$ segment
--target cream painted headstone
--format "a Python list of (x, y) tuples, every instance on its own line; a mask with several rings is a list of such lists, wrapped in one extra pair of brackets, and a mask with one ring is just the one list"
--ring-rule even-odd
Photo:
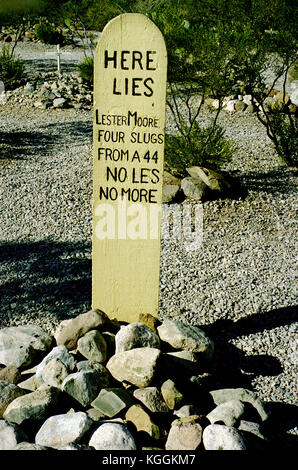
[(96, 49), (94, 67), (94, 120), (93, 133), (94, 143), (93, 200), (92, 300), (92, 307), (102, 309), (109, 317), (128, 322), (136, 321), (141, 313), (149, 313), (157, 317), (158, 308), (160, 257), (160, 235), (165, 115), (167, 54), (163, 37), (159, 30), (146, 16), (139, 14), (123, 14), (110, 21), (105, 28)]

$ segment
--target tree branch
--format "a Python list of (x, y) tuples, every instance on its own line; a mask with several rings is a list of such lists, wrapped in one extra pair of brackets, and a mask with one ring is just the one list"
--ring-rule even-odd
[(179, 110), (178, 105), (175, 94), (175, 90), (173, 88), (173, 83), (168, 84), (170, 85), (171, 95), (173, 100), (174, 106), (168, 101), (168, 104), (170, 108), (175, 119), (175, 121), (179, 131), (183, 137), (187, 140), (188, 140), (187, 135), (184, 130), (184, 124)]

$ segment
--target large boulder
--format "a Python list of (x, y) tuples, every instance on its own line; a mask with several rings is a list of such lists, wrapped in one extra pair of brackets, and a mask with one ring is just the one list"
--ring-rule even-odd
[(196, 178), (205, 184), (211, 191), (215, 191), (221, 193), (226, 193), (232, 189), (231, 182), (222, 174), (213, 170), (207, 168), (195, 166), (196, 167), (187, 168), (187, 171), (191, 177)]
[(2, 418), (5, 411), (8, 405), (15, 399), (20, 396), (24, 395), (25, 392), (22, 389), (15, 385), (5, 381), (0, 380), (0, 418)]
[(17, 444), (27, 439), (26, 434), (16, 425), (8, 423), (4, 420), (0, 420), (0, 450), (13, 450)]
[(190, 177), (186, 177), (182, 180), (181, 184), (181, 188), (185, 196), (192, 200), (199, 201), (203, 200), (206, 194), (207, 186), (203, 181), (198, 178)]
[(196, 416), (190, 416), (192, 417), (182, 418), (174, 421), (171, 426), (166, 443), (165, 448), (167, 450), (197, 450), (201, 443), (202, 439), (202, 428), (200, 424), (196, 422)]
[(136, 389), (133, 394), (133, 396), (149, 409), (152, 413), (166, 413), (170, 411), (166, 404), (160, 391), (155, 387), (146, 387), (144, 388)]
[(22, 377), (20, 372), (19, 369), (12, 365), (8, 366), (7, 366), (0, 370), (0, 380), (3, 380), (11, 383), (16, 384), (21, 381)]
[(169, 203), (173, 201), (177, 195), (180, 189), (180, 186), (175, 184), (164, 184), (162, 190), (162, 203)]
[(208, 414), (207, 417), (211, 424), (219, 423), (223, 423), (228, 426), (234, 426), (235, 424), (240, 418), (244, 413), (245, 410), (244, 405), (241, 401), (237, 400), (230, 400), (219, 405)]
[(133, 403), (132, 397), (124, 390), (120, 388), (108, 388), (100, 390), (98, 397), (90, 404), (98, 410), (105, 416), (107, 416), (111, 418), (115, 416), (120, 412), (129, 406)]
[(36, 444), (43, 446), (54, 448), (57, 448), (78, 442), (90, 428), (92, 424), (92, 420), (83, 412), (76, 412), (74, 413), (70, 413), (52, 416), (46, 420), (36, 435), (35, 440)]
[(66, 377), (74, 370), (76, 362), (72, 354), (70, 354), (65, 346), (57, 346), (51, 350), (51, 351), (42, 361), (37, 367), (35, 377), (37, 384), (40, 382), (54, 387), (61, 388), (63, 382)]
[(44, 384), (43, 379), (41, 378), (37, 378), (35, 373), (34, 375), (23, 381), (18, 384), (18, 386), (22, 389), (30, 391), (34, 391), (37, 390), (40, 386)]
[(162, 352), (158, 349), (147, 347), (141, 347), (126, 351), (121, 352), (112, 356), (106, 366), (113, 377), (117, 380), (121, 382), (125, 381), (137, 386), (138, 387), (145, 387), (149, 386), (155, 376), (158, 360)]
[(166, 319), (157, 329), (161, 340), (166, 342), (175, 348), (203, 354), (204, 358), (210, 359), (212, 355), (214, 347), (213, 343), (202, 330), (195, 326), (187, 325), (180, 321)]
[(30, 365), (35, 357), (37, 352), (43, 352), (48, 350), (52, 342), (52, 337), (39, 326), (31, 325), (25, 325), (23, 326), (8, 327), (0, 330), (0, 363), (9, 366), (14, 366), (18, 368), (28, 366)]
[(203, 443), (206, 450), (246, 450), (246, 446), (243, 439), (241, 435), (237, 429), (225, 425), (215, 424), (211, 424), (204, 429), (203, 436)]
[(183, 400), (183, 395), (176, 387), (175, 383), (170, 379), (167, 379), (161, 386), (161, 393), (164, 400), (168, 408), (172, 410)]
[(160, 340), (156, 333), (153, 332), (151, 328), (140, 322), (135, 322), (124, 326), (122, 326), (118, 332), (115, 337), (115, 350), (116, 354), (125, 351), (141, 347), (148, 347), (155, 348), (159, 349), (160, 345)]
[(95, 330), (91, 330), (78, 340), (77, 346), (80, 353), (87, 359), (92, 361), (96, 361), (100, 363), (105, 362), (107, 357), (107, 345), (105, 340), (103, 336), (99, 331)]
[(91, 310), (72, 319), (62, 321), (59, 325), (54, 335), (57, 343), (57, 345), (65, 345), (69, 349), (75, 349), (78, 339), (83, 336), (89, 331), (96, 328), (101, 327), (109, 322), (107, 315), (103, 312), (99, 310)]
[(89, 405), (95, 398), (99, 392), (100, 388), (101, 388), (100, 375), (96, 370), (88, 370), (86, 371), (81, 371), (68, 375), (62, 384), (62, 390), (72, 397), (82, 405), (85, 406)]
[(42, 420), (48, 418), (58, 404), (60, 392), (57, 388), (45, 386), (42, 386), (35, 391), (19, 397), (10, 403), (4, 412), (3, 416), (6, 421), (18, 424), (21, 424), (26, 421), (31, 420)]
[(125, 426), (119, 423), (111, 423), (105, 423), (99, 426), (92, 436), (89, 442), (89, 446), (94, 448), (97, 450), (136, 450), (136, 444), (134, 439), (132, 435)]
[(105, 366), (97, 362), (93, 361), (85, 360), (86, 361), (81, 361), (77, 363), (77, 369), (79, 372), (84, 371), (84, 372), (95, 371), (97, 372), (97, 381), (99, 386), (103, 388), (108, 386), (109, 384), (109, 380), (110, 376), (108, 371)]
[(64, 108), (67, 104), (67, 99), (63, 98), (55, 98), (53, 101), (53, 107), (56, 108)]
[(143, 409), (141, 405), (137, 404), (138, 405), (132, 405), (127, 411), (125, 415), (125, 420), (132, 423), (136, 428), (138, 432), (142, 432), (154, 439), (159, 439), (161, 434), (160, 431), (159, 426), (155, 424), (152, 420), (151, 416)]
[(255, 393), (249, 390), (242, 388), (234, 388), (232, 389), (220, 389), (212, 391), (210, 393), (212, 397), (215, 404), (218, 405), (225, 403), (231, 400), (238, 400), (245, 403), (246, 402), (250, 403), (257, 411), (262, 421), (266, 421), (269, 417), (269, 413), (266, 408), (265, 405), (261, 399), (257, 397)]
[[(43, 368), (41, 378), (43, 383), (54, 387), (61, 388), (64, 379), (68, 376), (69, 372), (64, 364), (58, 358), (54, 358), (48, 362)], [(36, 379), (39, 380), (39, 378)]]
[(180, 186), (181, 182), (181, 178), (180, 180), (179, 178), (174, 176), (170, 173), (168, 171), (164, 170), (163, 175), (163, 184), (166, 185), (176, 185)]

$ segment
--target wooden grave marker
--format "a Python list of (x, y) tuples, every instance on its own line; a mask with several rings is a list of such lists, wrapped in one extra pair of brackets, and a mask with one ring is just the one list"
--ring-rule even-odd
[(146, 16), (139, 14), (123, 14), (110, 21), (104, 29), (96, 49), (94, 61), (94, 112), (93, 135), (94, 160), (93, 175), (93, 229), (92, 252), (92, 308), (102, 310), (112, 318), (128, 322), (137, 321), (140, 313), (149, 313), (157, 317), (158, 313), (160, 255), (160, 237), (165, 120), (167, 55), (164, 40), (160, 31)]

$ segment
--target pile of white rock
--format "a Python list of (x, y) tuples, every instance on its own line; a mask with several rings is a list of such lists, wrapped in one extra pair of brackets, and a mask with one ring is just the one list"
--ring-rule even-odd
[[(23, 107), (35, 107), (40, 109), (57, 108), (91, 109), (93, 98), (93, 92), (90, 87), (77, 72), (67, 73), (49, 72), (45, 72), (36, 75), (24, 85), (19, 87), (14, 90), (8, 90), (0, 94), (0, 104), (4, 105), (6, 103)], [(293, 88), (292, 94), (284, 94), (282, 91), (272, 90), (264, 103), (265, 111), (270, 107), (276, 110), (283, 111), (285, 106), (288, 112), (293, 114), (297, 113), (297, 88)], [(224, 98), (222, 105), (225, 112), (242, 112), (251, 113), (255, 112), (257, 108), (252, 99), (252, 95), (246, 94), (235, 94)], [(218, 99), (208, 97), (204, 101), (204, 105), (211, 108), (218, 109), (220, 104)], [(260, 112), (264, 111), (260, 108)]]
[(163, 203), (180, 202), (186, 198), (195, 201), (203, 201), (211, 199), (237, 196), (239, 197), (243, 191), (239, 182), (235, 177), (233, 177), (226, 172), (218, 172), (208, 168), (196, 166), (186, 168), (187, 176), (181, 179), (174, 176), (169, 171), (164, 171), (163, 178), (163, 186), (162, 201)]
[(212, 375), (210, 371), (214, 348), (213, 342), (200, 328), (170, 319), (160, 322), (150, 315), (140, 315), (139, 321), (129, 324), (110, 319), (101, 310), (92, 310), (60, 323), (53, 337), (38, 326), (30, 325), (2, 328), (0, 332), (0, 438), (0, 450), (48, 450), (52, 449), (71, 450), (147, 450), (151, 449), (174, 450), (226, 450), (265, 449), (269, 442), (262, 427), (269, 415), (264, 404), (253, 391), (241, 388), (212, 389)]
[(70, 74), (60, 74), (56, 72), (40, 73), (28, 83), (14, 90), (9, 90), (5, 91), (0, 94), (0, 104), (4, 105), (8, 104), (21, 107), (31, 107), (40, 109), (59, 108), (90, 109), (93, 101), (93, 93), (90, 88), (78, 74), (74, 72)]
[[(251, 113), (256, 112), (258, 108), (261, 113), (270, 109), (278, 111), (286, 111), (292, 114), (297, 113), (297, 92), (295, 91), (290, 94), (274, 89), (270, 91), (269, 95), (263, 102), (264, 110), (260, 105), (258, 106), (253, 102), (252, 95), (248, 94), (237, 94), (226, 97), (223, 100), (222, 106), (223, 110), (231, 112), (242, 112)], [(220, 105), (219, 99), (207, 98), (204, 102), (212, 108), (218, 109)]]

